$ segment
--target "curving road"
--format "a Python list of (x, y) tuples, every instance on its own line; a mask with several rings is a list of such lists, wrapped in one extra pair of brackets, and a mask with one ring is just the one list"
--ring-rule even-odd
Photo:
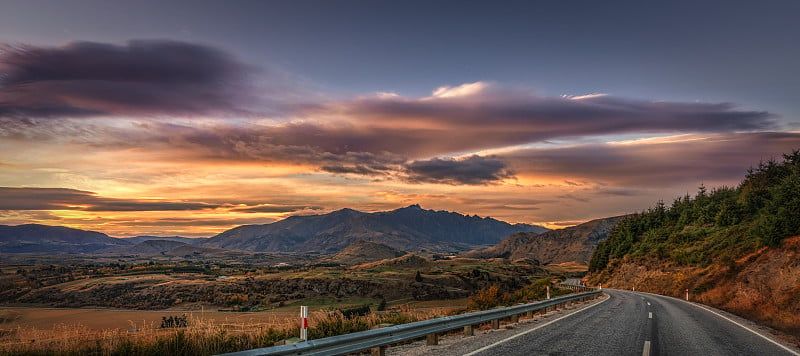
[(762, 337), (702, 307), (673, 298), (634, 292), (605, 289), (610, 298), (598, 304), (552, 323), (491, 344), (468, 354), (473, 355), (635, 355), (795, 355), (799, 354)]

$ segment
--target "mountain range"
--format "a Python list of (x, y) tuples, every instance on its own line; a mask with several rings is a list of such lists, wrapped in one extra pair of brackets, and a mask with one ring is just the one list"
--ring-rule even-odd
[(350, 209), (344, 209), (321, 215), (295, 216), (270, 224), (258, 225), (245, 225), (226, 231), (203, 242), (201, 246), (264, 252), (331, 253), (338, 252), (357, 240), (376, 242), (401, 250), (410, 251), (463, 251), (494, 244), (515, 232), (527, 232), (538, 233), (549, 231), (545, 227), (523, 224), (511, 224), (488, 217), (469, 216), (452, 212), (421, 209), (420, 205), (413, 205), (387, 212), (366, 213)]
[(239, 226), (208, 239), (173, 237), (141, 236), (126, 238), (113, 238), (103, 233), (63, 227), (32, 224), (13, 226), (0, 225), (0, 253), (119, 253), (142, 254), (166, 252), (183, 244), (199, 247), (264, 252), (286, 252), (331, 254), (339, 251), (359, 240), (380, 243), (395, 249), (409, 251), (463, 251), (495, 244), (513, 233), (522, 232), (541, 233), (549, 230), (541, 226), (522, 224), (511, 224), (488, 217), (469, 216), (451, 212), (422, 209), (418, 204), (387, 212), (365, 213), (350, 209), (344, 209), (325, 214), (306, 216), (293, 216), (271, 224)]
[[(163, 251), (168, 247), (176, 248), (182, 245), (197, 245), (206, 239), (200, 238), (189, 238), (177, 236), (168, 237), (148, 236), (139, 236), (127, 238), (115, 238), (103, 233), (59, 226), (51, 226), (35, 224), (25, 224), (13, 226), (0, 225), (0, 253), (97, 253), (120, 252), (143, 254), (147, 251)], [(142, 245), (138, 250), (132, 247)]]
[(0, 253), (88, 253), (115, 246), (121, 246), (130, 245), (126, 241), (109, 236), (99, 232), (82, 230), (58, 226), (50, 226), (34, 224), (27, 224), (14, 226), (0, 225)]

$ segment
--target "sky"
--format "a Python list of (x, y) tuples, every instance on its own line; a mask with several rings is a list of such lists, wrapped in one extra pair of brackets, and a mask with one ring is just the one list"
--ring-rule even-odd
[(291, 215), (320, 214), (347, 207), (371, 213), (412, 205), (559, 228), (593, 219), (635, 212), (705, 187), (736, 186), (750, 167), (800, 148), (799, 21), (800, 3), (793, 1), (506, 1), (129, 1), (1, 1), (0, 6), (0, 224), (40, 223), (100, 231), (115, 236), (153, 235), (210, 236), (239, 225), (271, 223)]

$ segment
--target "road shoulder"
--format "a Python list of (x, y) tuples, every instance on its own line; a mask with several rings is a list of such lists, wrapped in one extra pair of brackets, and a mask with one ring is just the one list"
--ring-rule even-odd
[(553, 311), (542, 315), (538, 314), (532, 319), (521, 319), (516, 323), (501, 323), (500, 329), (491, 329), (486, 326), (475, 330), (475, 336), (467, 337), (462, 333), (456, 333), (440, 336), (438, 345), (427, 346), (424, 339), (401, 345), (393, 346), (387, 349), (386, 355), (401, 356), (411, 356), (435, 354), (439, 356), (461, 356), (488, 346), (526, 333), (550, 323), (559, 318), (569, 316), (606, 301), (610, 297), (604, 293), (600, 298), (583, 303), (573, 305), (557, 311)]

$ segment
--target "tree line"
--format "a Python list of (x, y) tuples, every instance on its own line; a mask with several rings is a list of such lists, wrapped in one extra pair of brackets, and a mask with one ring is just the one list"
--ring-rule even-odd
[(627, 255), (644, 258), (670, 259), (679, 264), (689, 265), (708, 264), (716, 260), (725, 262), (763, 246), (776, 247), (786, 238), (800, 234), (800, 149), (784, 155), (781, 161), (774, 160), (764, 161), (749, 169), (743, 181), (736, 187), (720, 187), (710, 191), (702, 184), (694, 197), (687, 195), (676, 198), (669, 207), (661, 200), (647, 210), (630, 215), (621, 221), (611, 232), (608, 239), (598, 245), (590, 261), (589, 271), (602, 271), (611, 263)]

